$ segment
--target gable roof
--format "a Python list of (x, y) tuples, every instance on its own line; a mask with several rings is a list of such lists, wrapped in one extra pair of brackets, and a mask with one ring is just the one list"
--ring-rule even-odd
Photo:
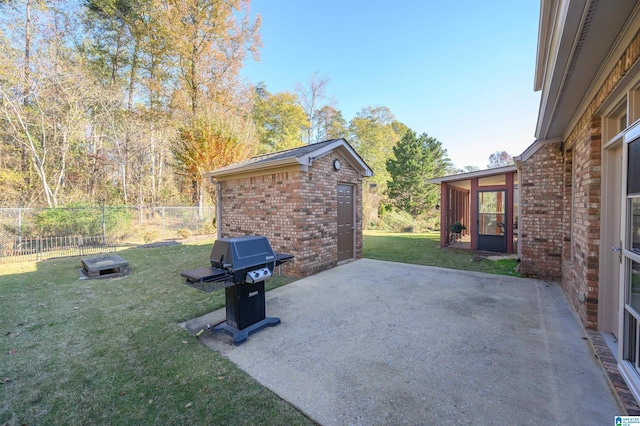
[(306, 145), (300, 147), (282, 151), (260, 155), (205, 173), (205, 177), (210, 177), (216, 179), (230, 177), (234, 175), (250, 172), (259, 172), (289, 166), (299, 166), (301, 170), (307, 170), (310, 165), (317, 159), (329, 154), (335, 150), (339, 151), (345, 158), (353, 168), (357, 170), (362, 176), (373, 176), (373, 172), (370, 168), (345, 139), (341, 138), (328, 140)]

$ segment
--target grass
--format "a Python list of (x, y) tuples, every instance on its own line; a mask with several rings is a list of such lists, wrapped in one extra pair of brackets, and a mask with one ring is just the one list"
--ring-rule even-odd
[[(0, 425), (41, 424), (61, 425), (88, 424), (120, 425), (127, 424), (285, 425), (310, 424), (308, 419), (216, 352), (211, 351), (180, 327), (180, 323), (224, 306), (224, 291), (205, 293), (182, 285), (178, 272), (206, 265), (213, 241), (203, 241), (195, 244), (122, 250), (117, 253), (130, 262), (132, 274), (118, 279), (79, 281), (80, 258), (72, 258), (0, 265)], [(439, 248), (437, 234), (401, 234), (366, 232), (364, 240), (364, 255), (369, 258), (517, 276), (515, 260), (491, 261), (474, 261), (474, 254), (464, 251)], [(275, 277), (267, 282), (267, 290), (294, 281), (286, 277)]]
[[(204, 293), (181, 284), (179, 271), (206, 265), (211, 247), (211, 241), (192, 245), (124, 250), (118, 253), (130, 262), (132, 272), (129, 276), (107, 280), (78, 281), (79, 257), (17, 264), (0, 265), (0, 425), (39, 424), (65, 425), (78, 424), (173, 424), (311, 424), (301, 413), (258, 383), (221, 355), (208, 349), (180, 327), (180, 323), (224, 306), (224, 292)], [(288, 283), (292, 278), (276, 277), (268, 281), (268, 289)]]
[(392, 261), (462, 270), (482, 272), (520, 277), (520, 275), (515, 269), (517, 264), (515, 259), (490, 260), (484, 259), (471, 251), (451, 248), (440, 248), (439, 243), (439, 233), (392, 233), (377, 231), (365, 231), (363, 241), (363, 256), (367, 258)]

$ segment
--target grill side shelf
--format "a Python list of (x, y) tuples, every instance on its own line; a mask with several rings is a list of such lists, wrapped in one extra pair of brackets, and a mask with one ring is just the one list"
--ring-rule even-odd
[(180, 274), (184, 279), (184, 284), (205, 292), (211, 292), (235, 285), (230, 274), (225, 270), (212, 267), (203, 267), (195, 269), (181, 272)]
[(276, 265), (277, 266), (279, 266), (294, 258), (294, 256), (290, 254), (282, 253), (275, 253)]

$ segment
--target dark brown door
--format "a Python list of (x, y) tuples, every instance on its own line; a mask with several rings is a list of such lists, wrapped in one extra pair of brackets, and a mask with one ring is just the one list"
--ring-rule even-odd
[(337, 239), (338, 253), (338, 262), (345, 260), (354, 258), (354, 237), (355, 233), (354, 216), (354, 201), (353, 186), (349, 185), (338, 184), (337, 189), (337, 215), (338, 235)]

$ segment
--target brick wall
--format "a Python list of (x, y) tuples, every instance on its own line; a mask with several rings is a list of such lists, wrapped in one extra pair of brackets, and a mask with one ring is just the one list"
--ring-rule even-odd
[(524, 276), (551, 279), (559, 279), (561, 275), (561, 268), (562, 250), (564, 235), (563, 215), (564, 207), (563, 201), (564, 197), (564, 171), (561, 147), (561, 143), (551, 143), (543, 146), (526, 161), (522, 165), (521, 173), (520, 192), (519, 236), (522, 240), (522, 247), (520, 271)]
[[(307, 172), (298, 170), (252, 177), (231, 179), (221, 182), (221, 237), (232, 237), (255, 234), (267, 236), (275, 251), (295, 254), (295, 260), (283, 266), (283, 274), (302, 277), (336, 266), (337, 262), (337, 183), (354, 184), (356, 219), (356, 237), (355, 258), (362, 258), (362, 181), (359, 175), (338, 152), (334, 152), (312, 162)], [(333, 170), (332, 162), (337, 157), (344, 166), (338, 171)]]
[[(521, 270), (525, 275), (559, 280), (568, 298), (586, 328), (597, 328), (598, 321), (599, 261), (601, 198), (601, 158), (602, 148), (601, 119), (596, 112), (640, 57), (640, 33), (636, 35), (603, 83), (574, 127), (567, 134), (562, 155), (559, 144), (550, 144), (543, 147), (530, 158), (522, 164), (521, 185), (521, 230), (523, 241)], [(558, 187), (554, 189), (550, 183), (557, 179)], [(542, 231), (545, 227), (552, 231), (545, 235)], [(551, 248), (553, 244), (558, 244), (556, 249)], [(549, 209), (543, 208), (549, 202)], [(556, 236), (562, 235), (560, 241)], [(551, 212), (557, 208), (557, 213)]]
[[(599, 264), (601, 193), (601, 121), (599, 117), (592, 117), (591, 121), (581, 121), (582, 125), (575, 128), (567, 140), (567, 145), (571, 146), (574, 158), (573, 207), (573, 215), (571, 223), (571, 235), (561, 283), (569, 299), (586, 327), (597, 328)], [(567, 198), (567, 203), (571, 204), (571, 198)]]

